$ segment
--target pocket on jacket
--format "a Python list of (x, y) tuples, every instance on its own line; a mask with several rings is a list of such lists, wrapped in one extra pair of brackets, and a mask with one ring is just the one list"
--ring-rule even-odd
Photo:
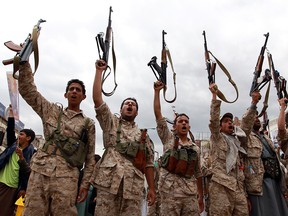
[(116, 170), (116, 164), (112, 163), (102, 163), (101, 165), (100, 163), (99, 169), (95, 178), (95, 183), (100, 186), (109, 188), (111, 186), (115, 170)]

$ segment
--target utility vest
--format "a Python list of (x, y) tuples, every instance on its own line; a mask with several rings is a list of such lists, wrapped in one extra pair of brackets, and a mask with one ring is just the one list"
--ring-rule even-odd
[(173, 136), (175, 137), (174, 141), (174, 145), (173, 149), (170, 149), (166, 151), (162, 157), (161, 166), (167, 170), (171, 173), (179, 175), (180, 177), (191, 178), (193, 175), (195, 171), (197, 159), (197, 153), (193, 148), (192, 146), (183, 146), (180, 148), (178, 148), (179, 144), (179, 137), (177, 136)]
[[(49, 154), (56, 154), (61, 155), (71, 166), (76, 167), (80, 169), (82, 168), (85, 161), (88, 150), (87, 141), (88, 143), (88, 128), (89, 118), (86, 118), (84, 127), (83, 127), (80, 138), (78, 139), (77, 139), (61, 134), (60, 127), (61, 118), (63, 113), (63, 109), (61, 109), (61, 111), (58, 117), (57, 127), (49, 137), (47, 138), (45, 143), (42, 149), (45, 152)], [(52, 152), (50, 150), (51, 147), (54, 148)], [(60, 150), (60, 154), (58, 153)]]
[(116, 140), (116, 144), (115, 149), (133, 163), (134, 166), (138, 169), (144, 174), (145, 173), (147, 156), (148, 156), (148, 152), (146, 144), (147, 130), (148, 129), (141, 129), (141, 136), (140, 141), (124, 142), (120, 142), (121, 126), (122, 126), (121, 119), (120, 121), (117, 130)]

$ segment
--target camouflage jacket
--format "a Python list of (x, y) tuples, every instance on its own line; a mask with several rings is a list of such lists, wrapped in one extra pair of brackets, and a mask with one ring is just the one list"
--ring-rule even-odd
[[(37, 91), (29, 62), (25, 64), (20, 66), (19, 81), (19, 91), (24, 100), (29, 104), (40, 117), (42, 121), (45, 139), (47, 138), (53, 133), (57, 126), (58, 118), (61, 109), (57, 104), (49, 102)], [(78, 179), (79, 175), (79, 169), (68, 164), (64, 158), (59, 154), (52, 155), (45, 152), (40, 149), (34, 155), (31, 162), (31, 169), (46, 176), (51, 176), (55, 172), (57, 177), (69, 177)], [(79, 139), (87, 117), (81, 112), (77, 113), (66, 108), (63, 111), (60, 128), (61, 132), (62, 133), (67, 136)], [(89, 190), (89, 181), (92, 174), (95, 162), (94, 158), (95, 150), (95, 123), (91, 118), (88, 125), (88, 153), (86, 157), (84, 173), (81, 186)]]
[[(254, 122), (256, 115), (256, 110), (249, 108), (242, 118), (241, 125), (245, 132), (248, 138), (247, 144), (243, 146), (247, 152), (247, 156), (244, 160), (244, 168), (245, 182), (246, 190), (248, 194), (257, 195), (262, 195), (262, 188), (264, 171), (264, 167), (262, 161), (261, 156), (263, 149), (262, 143), (257, 136), (252, 130)], [(271, 146), (273, 145), (271, 140), (266, 136), (265, 137)]]
[(237, 157), (236, 166), (227, 174), (226, 167), (226, 156), (228, 151), (229, 145), (223, 135), (220, 131), (220, 110), (221, 100), (212, 100), (210, 111), (210, 122), (209, 126), (211, 133), (210, 142), (211, 146), (210, 157), (211, 155), (212, 176), (211, 180), (228, 188), (233, 191), (237, 191), (239, 187), (244, 193), (244, 174), (242, 168), (243, 161), (240, 157), (240, 152)]
[[(123, 197), (126, 199), (142, 199), (144, 188), (144, 174), (134, 166), (131, 160), (128, 159), (115, 149), (116, 143), (116, 134), (120, 119), (116, 115), (112, 114), (106, 103), (104, 103), (97, 108), (96, 109), (96, 117), (99, 122), (100, 126), (103, 131), (103, 138), (105, 151), (102, 158), (95, 167), (91, 181), (94, 186), (113, 194), (117, 194), (121, 182), (123, 182)], [(141, 131), (135, 123), (131, 123), (122, 119), (122, 122), (120, 138), (120, 142), (126, 142), (139, 141), (141, 137)], [(153, 161), (154, 159), (154, 152), (148, 136), (146, 138), (146, 146), (148, 147), (146, 167), (154, 167)]]

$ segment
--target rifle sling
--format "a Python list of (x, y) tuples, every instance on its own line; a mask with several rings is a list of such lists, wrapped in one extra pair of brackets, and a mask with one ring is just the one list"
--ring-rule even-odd
[(230, 74), (223, 64), (210, 52), (212, 51), (208, 51), (214, 58), (216, 62), (228, 78), (228, 80), (232, 85), (234, 88), (236, 92), (236, 96), (235, 100), (231, 101), (228, 101), (223, 93), (218, 89), (217, 94), (218, 97), (223, 101), (228, 103), (232, 103), (236, 102), (239, 96), (239, 94), (238, 89), (236, 84), (232, 79), (232, 78)]
[(167, 100), (166, 97), (166, 92), (167, 88), (165, 87), (163, 91), (164, 99), (165, 101), (169, 103), (173, 103), (176, 99), (177, 95), (176, 86), (176, 73), (175, 73), (172, 61), (171, 55), (169, 49), (167, 49), (167, 47), (165, 52), (167, 57), (168, 57), (170, 64), (173, 74), (173, 78), (174, 92), (174, 98), (171, 100)]
[[(107, 65), (107, 67), (105, 71), (103, 72), (102, 81), (102, 93), (106, 96), (112, 96), (114, 93), (118, 85), (116, 82), (116, 57), (114, 49), (114, 35), (112, 30), (112, 53), (113, 65), (114, 81), (114, 89), (110, 92), (108, 93), (103, 90), (103, 85), (106, 79), (107, 79), (111, 72), (111, 68)], [(110, 70), (107, 76), (105, 76), (105, 73), (108, 68)]]

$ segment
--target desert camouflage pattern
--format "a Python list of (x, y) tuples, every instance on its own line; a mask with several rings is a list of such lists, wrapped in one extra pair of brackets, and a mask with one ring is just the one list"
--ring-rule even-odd
[(167, 194), (163, 195), (161, 193), (161, 216), (199, 216), (197, 195), (186, 197), (177, 197), (177, 199)]
[[(243, 159), (240, 158), (240, 152), (238, 155), (236, 165), (227, 175), (226, 168), (226, 157), (229, 146), (222, 134), (220, 132), (220, 110), (221, 100), (212, 100), (210, 111), (210, 122), (209, 126), (211, 133), (210, 141), (211, 147), (210, 153), (212, 164), (212, 176), (211, 180), (209, 184), (209, 191), (210, 215), (220, 215), (218, 212), (221, 212), (221, 216), (222, 215), (239, 215), (232, 210), (239, 211), (235, 209), (242, 209), (241, 212), (247, 212), (247, 214), (239, 214), (242, 215), (248, 215), (248, 209), (244, 184), (244, 173), (242, 169)], [(221, 210), (226, 207), (230, 209), (230, 207), (234, 214), (226, 213)], [(227, 202), (225, 203), (222, 199), (226, 198)], [(229, 207), (225, 205), (229, 203)]]
[[(264, 168), (263, 163), (261, 157), (263, 149), (263, 145), (257, 136), (252, 130), (254, 124), (255, 118), (257, 114), (255, 109), (248, 109), (246, 113), (242, 116), (241, 126), (246, 134), (248, 139), (246, 145), (243, 146), (247, 153), (247, 157), (245, 157), (244, 164), (245, 185), (247, 193), (253, 195), (262, 195), (263, 190), (262, 183), (263, 185)], [(274, 150), (273, 144), (270, 138), (265, 136), (266, 139), (273, 150)]]
[(156, 198), (154, 204), (150, 206), (148, 206), (147, 215), (148, 216), (160, 216), (161, 208), (162, 207), (161, 202), (161, 197), (159, 192), (160, 191), (156, 192)]
[(98, 190), (97, 193), (97, 204), (95, 210), (94, 216), (114, 216), (118, 215), (125, 216), (141, 216), (141, 200), (135, 199), (137, 200), (131, 199), (124, 199), (123, 197), (123, 187), (121, 187), (122, 189), (120, 189), (117, 195), (112, 194), (108, 192), (102, 190)]
[(231, 170), (229, 174), (226, 173), (226, 157), (229, 146), (222, 134), (220, 132), (220, 108), (221, 100), (212, 100), (210, 116), (210, 122), (209, 127), (211, 132), (210, 143), (211, 150), (210, 153), (212, 164), (212, 171), (213, 175), (211, 180), (219, 183), (233, 191), (238, 190), (238, 185), (242, 185), (242, 191), (244, 191), (244, 172), (240, 168), (242, 164), (242, 160), (238, 153), (237, 162), (235, 168)]
[(243, 192), (241, 188), (235, 191), (230, 190), (224, 186), (216, 182), (212, 181), (209, 185), (209, 197), (211, 205), (210, 204), (209, 211), (209, 215), (212, 216), (229, 216), (227, 215), (234, 216), (248, 216), (249, 214), (248, 209), (247, 198)]
[[(61, 178), (57, 177), (55, 172), (49, 177), (38, 173), (32, 170), (30, 177), (26, 194), (25, 203), (25, 207), (23, 212), (23, 216), (42, 215), (63, 215), (76, 216), (78, 215), (77, 210), (75, 206), (77, 194), (78, 182), (78, 178)], [(51, 202), (51, 206), (45, 204)], [(52, 199), (50, 200), (50, 194)]]
[[(105, 150), (102, 158), (96, 166), (91, 180), (92, 184), (99, 190), (101, 190), (117, 196), (119, 190), (123, 190), (122, 196), (126, 203), (134, 203), (126, 200), (133, 200), (138, 203), (143, 198), (144, 180), (144, 174), (133, 165), (132, 161), (128, 159), (115, 149), (116, 143), (116, 133), (120, 120), (117, 116), (112, 114), (106, 103), (104, 103), (97, 108), (96, 109), (96, 116), (103, 131), (103, 138)], [(137, 125), (126, 121), (122, 119), (120, 142), (124, 142), (139, 141), (141, 137), (141, 132)], [(146, 144), (148, 148), (147, 156), (146, 167), (154, 167), (153, 160), (154, 162), (154, 155), (152, 143), (151, 144), (147, 135)], [(110, 201), (111, 205), (115, 205), (111, 199)], [(98, 211), (101, 206), (97, 204)], [(116, 215), (120, 215), (119, 211)]]
[[(179, 139), (179, 145), (182, 146), (187, 145), (192, 146), (197, 153), (197, 160), (195, 168), (194, 175), (190, 178), (181, 177), (175, 174), (168, 172), (165, 168), (160, 168), (159, 184), (159, 188), (160, 194), (164, 193), (170, 196), (175, 197), (185, 197), (196, 196), (197, 194), (196, 178), (203, 176), (201, 172), (200, 157), (200, 150), (198, 146), (190, 140), (188, 144), (183, 144)], [(172, 149), (174, 144), (174, 138), (173, 134), (169, 129), (165, 118), (161, 118), (157, 123), (157, 131), (163, 145), (163, 151), (167, 151), (168, 149)]]
[[(29, 63), (20, 66), (20, 70), (18, 82), (19, 82), (19, 91), (24, 100), (29, 104), (40, 117), (43, 123), (43, 127), (45, 139), (47, 139), (53, 132), (57, 126), (58, 117), (60, 112), (60, 108), (56, 103), (51, 103), (42, 96), (37, 90)], [(57, 187), (58, 190), (65, 190), (66, 185), (72, 184), (79, 175), (79, 171), (77, 167), (72, 167), (59, 153), (52, 154), (51, 152), (47, 153), (39, 149), (33, 156), (31, 163), (31, 170), (37, 173), (54, 179), (59, 178), (59, 181), (65, 181), (65, 186), (58, 184)], [(82, 128), (85, 124), (86, 117), (82, 111), (78, 113), (75, 112), (66, 108), (63, 112), (60, 128), (61, 132), (65, 135), (79, 140)], [(88, 153), (86, 157), (84, 173), (81, 185), (81, 187), (88, 189), (90, 184), (89, 181), (92, 174), (95, 161), (94, 162), (95, 146), (95, 123), (91, 118), (88, 125)], [(35, 196), (34, 193), (38, 194), (43, 192), (41, 187), (34, 187), (38, 184), (42, 186), (43, 182), (36, 182), (42, 178), (33, 179), (31, 176), (29, 180), (35, 183), (31, 183), (28, 189), (31, 193), (27, 193), (27, 197), (31, 204), (30, 206), (35, 206), (40, 205), (38, 200), (37, 204), (33, 204), (34, 199), (29, 198)], [(64, 192), (67, 193), (76, 198), (74, 191), (68, 190)], [(70, 206), (61, 205), (64, 210)], [(45, 201), (42, 206), (49, 205)], [(34, 215), (42, 215), (40, 214), (31, 214)], [(60, 213), (55, 215), (61, 215)], [(75, 205), (74, 201), (73, 205)]]

